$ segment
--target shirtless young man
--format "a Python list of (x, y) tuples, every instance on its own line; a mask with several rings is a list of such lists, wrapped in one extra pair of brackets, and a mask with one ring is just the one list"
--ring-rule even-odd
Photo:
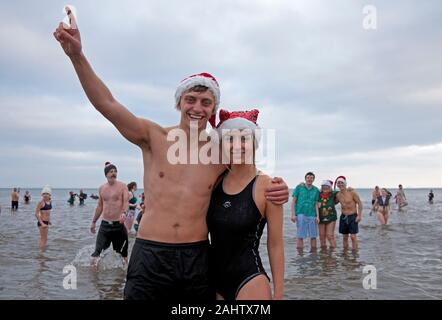
[[(210, 300), (215, 299), (214, 291), (209, 287), (208, 268), (208, 253), (209, 247), (206, 215), (214, 185), (225, 169), (225, 165), (212, 163), (204, 164), (198, 158), (195, 164), (188, 160), (195, 149), (199, 150), (206, 142), (190, 140), (190, 131), (191, 121), (196, 124), (199, 133), (205, 130), (209, 118), (215, 113), (220, 101), (219, 87), (215, 78), (208, 74), (201, 74), (189, 77), (181, 82), (175, 94), (176, 107), (181, 113), (180, 123), (173, 127), (165, 128), (149, 120), (137, 117), (116, 100), (101, 80), (97, 77), (83, 53), (79, 29), (65, 29), (61, 23), (54, 34), (73, 64), (84, 90), (94, 107), (113, 124), (126, 139), (140, 147), (143, 156), (144, 172), (144, 189), (146, 193), (146, 209), (139, 228), (129, 264), (124, 295), (126, 299), (165, 299)], [(174, 164), (168, 160), (168, 151), (176, 142), (166, 138), (173, 128), (182, 130), (187, 143), (187, 153), (184, 157), (184, 163)], [(282, 180), (274, 178), (275, 186), (266, 190), (266, 198), (276, 204), (282, 204), (288, 201), (288, 187)]]
[(11, 207), (12, 211), (14, 211), (18, 210), (19, 200), (19, 193), (17, 189), (18, 188), (13, 188), (13, 191), (11, 193)]
[[(102, 213), (103, 216), (97, 237), (95, 249), (91, 256), (95, 258), (99, 257), (102, 251), (106, 249), (112, 244), (115, 251), (120, 253), (126, 263), (128, 260), (128, 235), (124, 223), (127, 214), (129, 193), (125, 184), (117, 180), (117, 169), (115, 165), (106, 162), (104, 172), (107, 179), (107, 183), (103, 184), (99, 189), (100, 198), (91, 224), (90, 230), (94, 235), (96, 232), (96, 223)], [(98, 261), (94, 258), (94, 264)]]
[(358, 242), (357, 238), (358, 228), (358, 224), (361, 220), (363, 207), (359, 196), (354, 189), (351, 190), (347, 189), (347, 185), (346, 178), (341, 176), (336, 179), (335, 183), (340, 191), (337, 193), (336, 198), (341, 205), (341, 213), (339, 227), (339, 233), (343, 234), (343, 245), (344, 249), (348, 249), (348, 241), (349, 233), (351, 238), (352, 244), (352, 249), (357, 251), (358, 247)]

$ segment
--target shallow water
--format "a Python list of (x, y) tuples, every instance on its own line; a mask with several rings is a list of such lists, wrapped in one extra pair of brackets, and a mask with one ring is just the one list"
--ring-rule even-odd
[[(285, 299), (442, 299), (442, 189), (434, 189), (436, 197), (434, 204), (427, 204), (428, 189), (405, 190), (410, 205), (401, 213), (394, 208), (388, 226), (380, 226), (374, 215), (370, 216), (367, 209), (360, 225), (360, 247), (358, 252), (343, 251), (341, 237), (336, 230), (337, 248), (332, 251), (310, 253), (308, 241), (302, 254), (296, 250), (296, 227), (290, 220), (289, 204), (285, 206), (284, 234), (286, 263), (285, 282)], [(96, 204), (95, 200), (88, 198), (83, 206), (69, 206), (66, 201), (69, 189), (53, 189), (53, 200), (52, 225), (49, 230), (48, 245), (44, 252), (38, 249), (39, 234), (34, 213), (40, 190), (30, 189), (32, 200), (28, 206), (21, 202), (18, 212), (10, 212), (9, 189), (0, 189), (1, 218), (0, 229), (0, 299), (122, 299), (126, 271), (119, 256), (111, 250), (105, 251), (96, 268), (90, 266), (90, 254), (94, 249), (95, 237), (88, 231)], [(363, 289), (363, 267), (372, 264), (377, 270), (377, 289)], [(73, 264), (77, 271), (77, 289), (66, 290), (63, 286), (63, 268)], [(271, 276), (266, 251), (266, 241), (265, 230), (261, 243), (260, 252), (267, 271)], [(359, 191), (365, 207), (369, 208), (370, 190), (363, 189)], [(133, 230), (130, 239), (129, 254), (135, 238)], [(98, 190), (84, 190), (89, 194)]]

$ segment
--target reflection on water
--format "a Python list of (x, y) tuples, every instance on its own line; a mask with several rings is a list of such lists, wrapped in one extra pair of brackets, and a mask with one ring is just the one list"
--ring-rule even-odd
[[(432, 205), (426, 203), (427, 190), (406, 190), (409, 205), (403, 213), (393, 209), (388, 226), (379, 226), (375, 215), (370, 216), (367, 209), (360, 227), (358, 251), (342, 250), (342, 236), (336, 231), (337, 248), (310, 252), (309, 241), (305, 241), (305, 248), (300, 253), (296, 248), (296, 227), (290, 220), (290, 208), (285, 206), (284, 234), (285, 248), (285, 299), (442, 299), (442, 201), (437, 201)], [(47, 249), (41, 252), (38, 247), (39, 234), (34, 215), (35, 206), (40, 190), (31, 190), (32, 205), (21, 204), (18, 212), (11, 213), (5, 205), (9, 202), (9, 190), (0, 189), (0, 202), (2, 206), (0, 233), (0, 299), (122, 299), (125, 282), (126, 269), (119, 255), (110, 250), (103, 253), (96, 268), (90, 267), (91, 255), (95, 242), (95, 236), (89, 233), (89, 227), (96, 205), (94, 200), (88, 199), (84, 206), (70, 206), (66, 203), (68, 190), (54, 190), (52, 222), (49, 232)], [(77, 268), (77, 290), (65, 290), (62, 285), (64, 277), (63, 268), (71, 263)], [(366, 290), (361, 286), (364, 278), (363, 267), (373, 264), (377, 272), (377, 290)], [(267, 251), (265, 230), (261, 243), (260, 252), (266, 270), (271, 277)], [(365, 208), (369, 208), (370, 190), (360, 190)], [(135, 239), (132, 233), (129, 238), (129, 254)], [(442, 194), (442, 190), (435, 190), (436, 195)], [(95, 189), (86, 193), (98, 193)]]

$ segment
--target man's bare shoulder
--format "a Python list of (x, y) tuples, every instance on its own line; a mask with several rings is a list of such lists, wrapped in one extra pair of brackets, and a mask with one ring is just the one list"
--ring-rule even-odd
[(127, 189), (127, 185), (124, 183), (120, 181), (117, 181), (119, 186), (120, 187), (124, 189)]
[(153, 121), (145, 118), (139, 118), (143, 125), (147, 127), (152, 131), (157, 132), (167, 133), (169, 130), (178, 126), (167, 128), (169, 127), (164, 127)]
[(168, 127), (164, 127), (158, 124), (146, 119), (142, 120), (147, 122), (145, 123), (151, 123), (149, 124), (150, 128), (150, 137), (151, 137), (149, 145), (155, 144), (158, 143), (163, 144), (169, 134), (174, 134), (174, 130), (180, 130), (178, 125)]
[(108, 185), (108, 183), (105, 183), (103, 184), (99, 187), (98, 192), (101, 193)]
[(359, 198), (359, 194), (357, 193), (355, 189), (353, 189), (350, 191), (353, 197), (355, 198)]

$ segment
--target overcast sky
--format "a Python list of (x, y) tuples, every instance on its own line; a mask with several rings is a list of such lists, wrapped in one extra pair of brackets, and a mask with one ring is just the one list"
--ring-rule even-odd
[[(396, 186), (400, 182), (406, 187), (442, 187), (442, 4), (438, 1), (266, 1), (74, 1), (84, 52), (99, 76), (109, 87), (115, 97), (137, 116), (148, 118), (164, 126), (178, 124), (180, 114), (174, 108), (174, 93), (178, 82), (190, 74), (209, 71), (218, 79), (221, 89), (221, 107), (228, 109), (260, 108), (258, 123), (262, 127), (276, 130), (276, 167), (272, 175), (282, 176), (291, 187), (303, 179), (306, 171), (315, 171), (318, 181), (344, 175), (353, 187)], [(83, 92), (71, 64), (52, 34), (62, 17), (63, 1), (1, 1), (0, 9), (0, 187), (40, 187), (47, 184), (57, 187), (96, 187), (104, 182), (103, 163), (109, 160), (118, 166), (120, 180), (127, 182), (133, 180), (142, 185), (142, 162), (140, 149), (127, 141), (91, 106)], [(363, 29), (363, 7), (369, 3), (377, 8), (377, 29)]]

